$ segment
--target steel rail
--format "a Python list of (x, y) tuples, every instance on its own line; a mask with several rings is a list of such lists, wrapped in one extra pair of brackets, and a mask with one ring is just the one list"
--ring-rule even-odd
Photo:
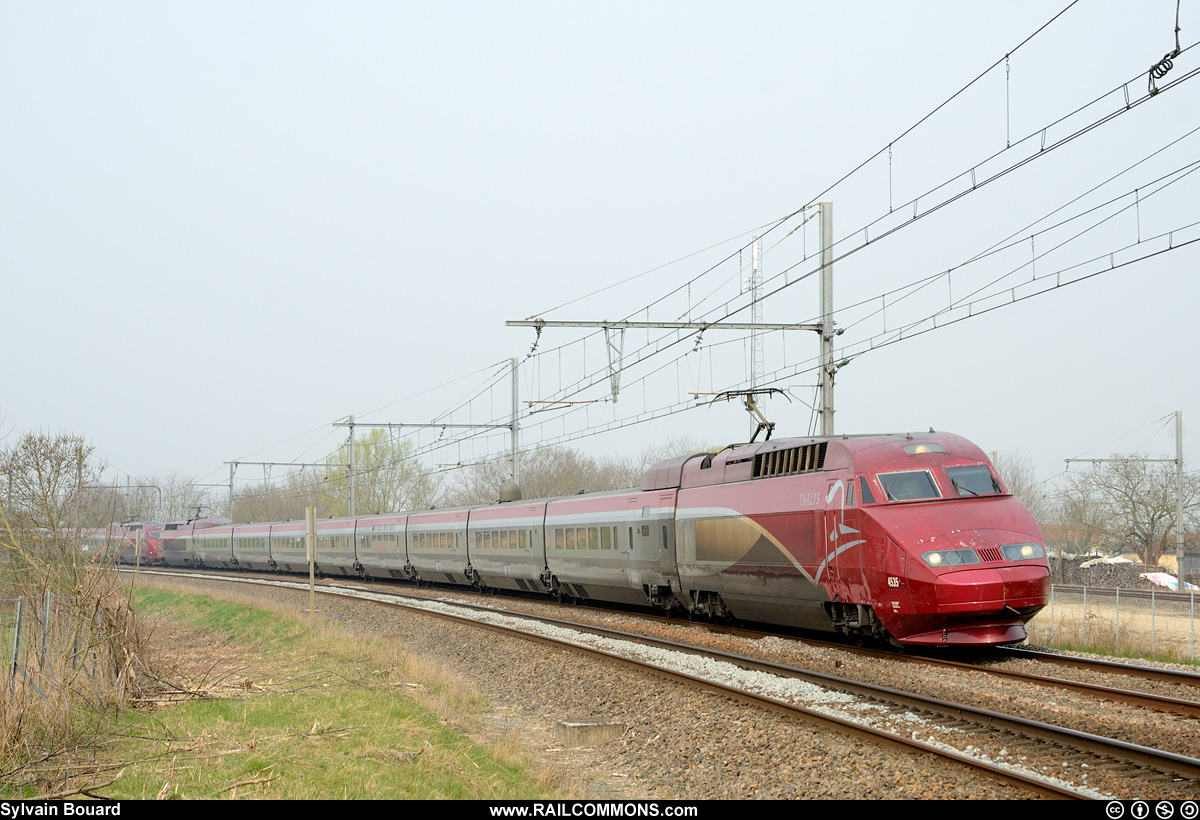
[[(1097, 755), (1114, 757), (1200, 782), (1200, 759), (1047, 723), (842, 677), (758, 659), (600, 626), (493, 608), (468, 602), (453, 602), (453, 606), (530, 620), (580, 631), (727, 661), (737, 666), (810, 681), (825, 687), (898, 702), (908, 706), (942, 712), (1008, 732), (1030, 736), (1061, 745), (1071, 745)], [(400, 597), (414, 597), (398, 592), (386, 594)]]
[[(826, 647), (857, 655), (913, 663), (921, 663), (980, 673), (1058, 689), (1064, 688), (1112, 702), (1119, 702), (1191, 718), (1200, 718), (1200, 702), (1032, 673), (1001, 669), (924, 655), (866, 648), (799, 635), (789, 635), (807, 645)], [(1101, 672), (1115, 672), (1178, 684), (1200, 684), (1200, 674), (1142, 666), (1134, 664), (1045, 653), (1011, 647), (992, 647), (989, 652), (1003, 653)], [(700, 621), (687, 621), (651, 613), (621, 609), (616, 611), (638, 618), (680, 627), (701, 629), (718, 634), (749, 638), (782, 637), (779, 633)], [(342, 578), (324, 580), (325, 585), (338, 585)], [(415, 597), (411, 593), (395, 592), (394, 594)], [(544, 600), (518, 597), (518, 600)], [(599, 607), (603, 611), (614, 611), (610, 608)], [(469, 601), (458, 605), (473, 606)]]
[(1017, 647), (999, 647), (994, 651), (1015, 658), (1031, 659), (1060, 665), (1096, 669), (1149, 679), (1200, 686), (1200, 673), (1159, 668), (1136, 664), (1064, 655)]
[[(924, 655), (913, 655), (849, 646), (828, 642), (803, 640), (807, 643), (844, 650), (856, 655), (906, 663), (931, 665), (1015, 680), (1056, 689), (1068, 689), (1111, 702), (1119, 702), (1200, 720), (1200, 701), (1196, 701), (1057, 677), (1000, 668)], [(1186, 677), (1181, 680), (1165, 678), (1174, 683), (1192, 684), (1192, 680)], [(1113, 673), (1111, 669), (1100, 667), (1091, 671)], [(1086, 663), (1082, 668), (1090, 669), (1090, 659), (1078, 659)], [(1124, 665), (1119, 665), (1118, 673), (1124, 670)], [(1177, 674), (1188, 676), (1192, 673), (1182, 672)]]

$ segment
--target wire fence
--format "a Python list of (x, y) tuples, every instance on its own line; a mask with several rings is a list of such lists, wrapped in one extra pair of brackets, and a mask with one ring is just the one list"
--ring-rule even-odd
[(26, 686), (46, 701), (49, 693), (61, 687), (91, 690), (99, 703), (106, 700), (104, 693), (112, 693), (114, 683), (118, 692), (124, 695), (128, 665), (118, 642), (114, 641), (113, 625), (110, 615), (97, 602), (89, 607), (82, 607), (77, 599), (56, 595), (48, 590), (39, 598), (0, 599), (0, 662), (5, 670), (4, 691), (9, 696), (20, 686)]
[(1050, 603), (1029, 623), (1030, 643), (1053, 646), (1067, 646), (1109, 654), (1135, 656), (1195, 663), (1197, 647), (1196, 594), (1102, 587), (1051, 585)]

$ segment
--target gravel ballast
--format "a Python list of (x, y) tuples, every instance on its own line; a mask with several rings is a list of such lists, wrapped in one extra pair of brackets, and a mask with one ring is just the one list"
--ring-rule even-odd
[[(476, 723), (518, 739), (536, 759), (568, 770), (582, 793), (573, 796), (612, 799), (652, 798), (723, 799), (756, 798), (795, 799), (981, 798), (1000, 799), (1025, 798), (1031, 794), (960, 765), (918, 753), (904, 752), (808, 724), (608, 661), (411, 612), (359, 601), (325, 596), (320, 599), (321, 614), (352, 633), (399, 641), (406, 651), (433, 660), (487, 698), (488, 706)], [(620, 723), (626, 728), (619, 738), (589, 749), (565, 749), (557, 739), (558, 723), (575, 719), (600, 719)], [(203, 592), (225, 587), (231, 595), (303, 610), (308, 604), (303, 591), (264, 587), (246, 593), (230, 584), (188, 579), (169, 583)]]

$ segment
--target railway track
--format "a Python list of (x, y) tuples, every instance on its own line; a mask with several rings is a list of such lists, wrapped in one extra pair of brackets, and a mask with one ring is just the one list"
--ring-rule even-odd
[[(431, 601), (426, 595), (364, 589), (366, 585), (352, 582), (322, 584), (322, 593), (350, 596), (392, 605), (413, 608), (469, 624), (555, 644), (627, 664), (796, 717), (895, 746), (932, 754), (983, 770), (1044, 795), (1061, 797), (1142, 796), (1185, 798), (1200, 794), (1200, 759), (1061, 726), (838, 676), (652, 636), (463, 602)], [(296, 581), (170, 572), (164, 574), (272, 585), (303, 590), (306, 585)]]
[[(994, 647), (987, 650), (989, 657), (983, 661), (960, 661), (918, 652), (904, 653), (889, 649), (882, 650), (813, 638), (806, 635), (795, 635), (795, 639), (807, 645), (838, 650), (855, 656), (956, 669), (1058, 689), (1067, 689), (1117, 703), (1127, 703), (1189, 718), (1200, 718), (1200, 673), (1177, 669), (1063, 654), (1020, 647)], [(1153, 681), (1179, 687), (1186, 697), (1176, 697), (1034, 672), (1024, 672), (992, 664), (997, 659), (1032, 660), (1048, 667), (1064, 667), (1105, 676), (1119, 676)], [(673, 625), (688, 623), (703, 631), (753, 639), (778, 637), (780, 633), (699, 622), (686, 622), (653, 614), (627, 613), (632, 617)]]
[[(617, 611), (627, 618), (714, 634), (757, 640), (787, 635), (808, 646), (837, 650), (854, 656), (977, 672), (991, 677), (1024, 682), (1057, 690), (1069, 690), (1116, 703), (1125, 703), (1190, 718), (1200, 718), (1200, 673), (1135, 663), (1070, 655), (1021, 647), (990, 647), (984, 660), (962, 661), (919, 652), (904, 653), (889, 649), (875, 649), (821, 639), (802, 633), (779, 631), (768, 632), (747, 627), (681, 619), (644, 611), (625, 609), (614, 610), (603, 604), (584, 603), (582, 611)], [(1036, 672), (1022, 671), (993, 664), (997, 658), (1035, 661), (1048, 667), (1063, 667), (1106, 677), (1119, 676), (1152, 681), (1177, 687), (1183, 695), (1175, 696)], [(465, 598), (478, 598), (477, 593), (438, 587), (412, 587), (407, 594), (421, 596), (426, 589), (439, 596), (450, 595)], [(385, 591), (394, 589), (391, 583), (327, 578), (321, 584), (335, 586), (351, 583)], [(277, 578), (275, 573), (209, 571), (218, 576)], [(531, 606), (557, 606), (540, 599), (499, 593), (505, 600), (530, 602)]]

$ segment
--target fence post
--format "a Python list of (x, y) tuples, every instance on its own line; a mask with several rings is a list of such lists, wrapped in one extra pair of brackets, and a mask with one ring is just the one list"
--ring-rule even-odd
[(1120, 602), (1120, 587), (1115, 587), (1116, 599), (1115, 629), (1116, 633), (1115, 639), (1114, 654), (1119, 654), (1119, 624)]
[(1050, 590), (1050, 645), (1054, 646), (1054, 629), (1055, 625), (1054, 616), (1054, 585), (1051, 583)]
[(42, 631), (42, 666), (44, 672), (48, 668), (49, 662), (49, 653), (48, 648), (50, 609), (51, 605), (49, 588), (44, 593), (44, 597)]
[(1084, 629), (1083, 644), (1086, 648), (1089, 644), (1088, 637), (1089, 633), (1088, 626), (1087, 595), (1087, 586), (1084, 584), (1083, 591), (1083, 615)]
[(10, 693), (15, 688), (15, 676), (17, 672), (23, 611), (23, 599), (17, 599), (16, 604), (16, 622), (13, 649), (13, 658), (10, 671)]

